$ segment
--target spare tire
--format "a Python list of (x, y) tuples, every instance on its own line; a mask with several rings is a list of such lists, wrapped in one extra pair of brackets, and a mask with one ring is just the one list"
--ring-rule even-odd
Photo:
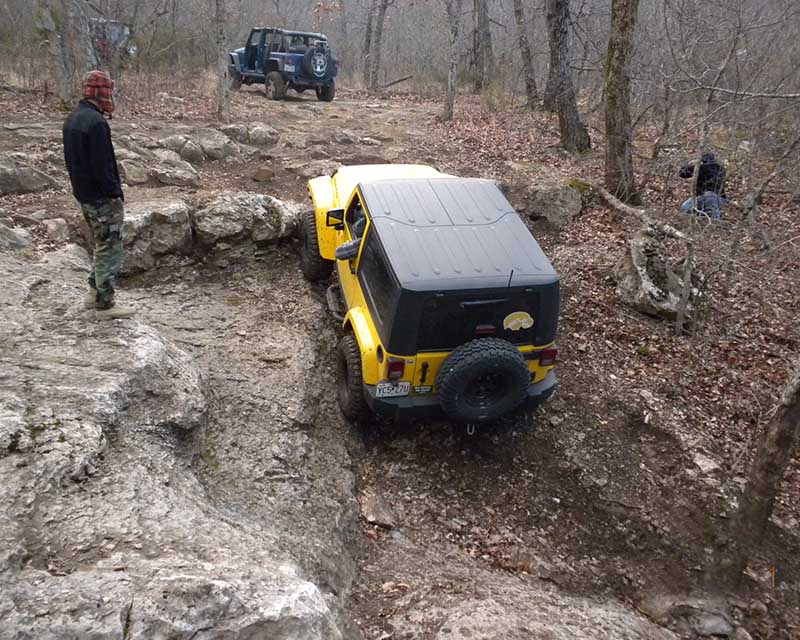
[(467, 343), (454, 350), (443, 363), (437, 375), (436, 382), (442, 408), (449, 417), (457, 421), (471, 423), (495, 420), (515, 410), (525, 399), (531, 378), (526, 362), (518, 349), (507, 341), (496, 338), (482, 338)]
[(311, 76), (319, 79), (323, 78), (327, 75), (329, 62), (329, 54), (325, 47), (321, 46), (313, 46), (308, 49), (304, 55), (302, 63), (303, 68), (306, 73)]

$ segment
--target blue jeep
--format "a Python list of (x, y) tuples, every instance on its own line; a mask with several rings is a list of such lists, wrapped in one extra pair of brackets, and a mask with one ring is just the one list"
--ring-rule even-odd
[(267, 97), (276, 100), (284, 98), (289, 88), (301, 93), (308, 89), (314, 89), (319, 100), (329, 102), (333, 100), (335, 93), (335, 79), (338, 69), (338, 61), (332, 56), (327, 37), (319, 33), (292, 31), (274, 28), (258, 28), (252, 30), (245, 47), (237, 49), (229, 54), (228, 78), (230, 89), (237, 90), (244, 84), (264, 84)]

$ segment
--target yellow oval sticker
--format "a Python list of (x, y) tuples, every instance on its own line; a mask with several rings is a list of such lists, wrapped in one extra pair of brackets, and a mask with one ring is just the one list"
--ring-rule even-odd
[(518, 331), (522, 329), (527, 329), (533, 326), (534, 322), (533, 318), (529, 313), (522, 311), (518, 311), (508, 314), (504, 319), (503, 325), (506, 330)]

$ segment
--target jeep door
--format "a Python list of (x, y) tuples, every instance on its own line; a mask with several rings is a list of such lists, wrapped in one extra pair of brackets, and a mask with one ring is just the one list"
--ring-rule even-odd
[(360, 304), (356, 301), (359, 297), (358, 284), (356, 274), (363, 244), (363, 239), (366, 235), (368, 227), (368, 219), (359, 194), (356, 189), (345, 211), (344, 229), (337, 234), (337, 245), (339, 245), (361, 239), (361, 245), (355, 258), (349, 261), (337, 260), (337, 266), (342, 293), (349, 307)]
[(252, 30), (245, 47), (244, 58), (242, 62), (243, 71), (254, 72), (257, 70), (257, 63), (259, 56), (259, 52), (263, 38), (262, 30), (258, 29)]

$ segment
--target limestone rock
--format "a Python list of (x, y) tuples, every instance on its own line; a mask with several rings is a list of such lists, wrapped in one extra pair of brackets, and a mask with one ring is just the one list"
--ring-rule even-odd
[(6, 156), (0, 156), (0, 195), (12, 194), (36, 193), (57, 187), (55, 180), (38, 170), (31, 167), (18, 164), (13, 158)]
[(0, 394), (0, 637), (11, 640), (27, 638), (127, 638), (131, 640), (204, 636), (240, 640), (264, 637), (279, 640), (343, 640), (333, 600), (303, 576), (303, 570), (276, 543), (290, 534), (240, 521), (208, 499), (207, 488), (195, 468), (195, 441), (210, 425), (206, 383), (191, 358), (153, 329), (135, 320), (93, 323), (81, 306), (89, 263), (86, 253), (72, 245), (38, 262), (25, 261), (16, 254), (0, 253), (0, 336), (3, 379)]
[(196, 139), (203, 151), (206, 157), (212, 160), (220, 160), (234, 155), (238, 155), (239, 151), (238, 145), (223, 133), (215, 129), (202, 129), (197, 132)]
[(379, 496), (373, 495), (367, 495), (362, 498), (361, 503), (361, 511), (363, 517), (368, 523), (391, 529), (397, 527), (399, 522), (399, 518), (396, 511), (386, 500)]
[(147, 173), (150, 177), (159, 183), (165, 185), (186, 186), (195, 187), (199, 185), (199, 175), (192, 165), (187, 162), (181, 160), (177, 162), (158, 164), (151, 167)]
[(0, 249), (11, 249), (15, 250), (25, 248), (31, 244), (31, 235), (27, 230), (17, 227), (9, 227), (0, 223)]
[(573, 218), (580, 214), (583, 204), (580, 192), (568, 185), (558, 184), (531, 185), (524, 189), (522, 196), (526, 212), (531, 217), (539, 217), (544, 218), (556, 228), (562, 228), (571, 222)]
[(270, 146), (276, 144), (280, 136), (279, 132), (274, 128), (264, 123), (258, 122), (246, 124), (239, 123), (222, 126), (219, 130), (232, 140), (241, 144), (245, 144), (255, 146)]
[(244, 193), (220, 196), (194, 214), (194, 221), (198, 241), (207, 248), (221, 242), (230, 242), (247, 239), (257, 242), (262, 242), (288, 236), (294, 231), (301, 206), (295, 203), (282, 201), (267, 195)]
[(48, 236), (55, 240), (64, 241), (69, 240), (71, 233), (70, 228), (66, 220), (62, 218), (51, 218), (43, 221), (43, 224), (47, 230)]
[[(655, 230), (648, 227), (641, 230), (628, 242), (623, 255), (616, 265), (614, 271), (614, 276), (617, 282), (617, 292), (624, 303), (645, 314), (670, 320), (676, 319), (683, 286), (682, 268), (677, 269), (670, 263), (668, 251)], [(687, 310), (687, 320), (699, 316), (704, 301), (696, 285), (700, 278), (697, 268), (693, 268), (693, 277)]]
[(131, 186), (145, 184), (149, 181), (150, 177), (148, 171), (141, 162), (133, 160), (122, 160), (118, 162), (118, 167), (121, 179), (127, 184)]
[(160, 143), (167, 149), (179, 154), (180, 158), (188, 162), (195, 164), (199, 163), (205, 160), (205, 155), (201, 146), (197, 141), (188, 136), (184, 135), (176, 134), (161, 140)]
[(122, 272), (126, 276), (154, 268), (165, 255), (188, 255), (192, 250), (192, 237), (189, 205), (183, 200), (175, 199), (164, 201), (148, 201), (131, 203), (126, 206), (125, 221), (123, 229), (123, 236), (126, 254)]

